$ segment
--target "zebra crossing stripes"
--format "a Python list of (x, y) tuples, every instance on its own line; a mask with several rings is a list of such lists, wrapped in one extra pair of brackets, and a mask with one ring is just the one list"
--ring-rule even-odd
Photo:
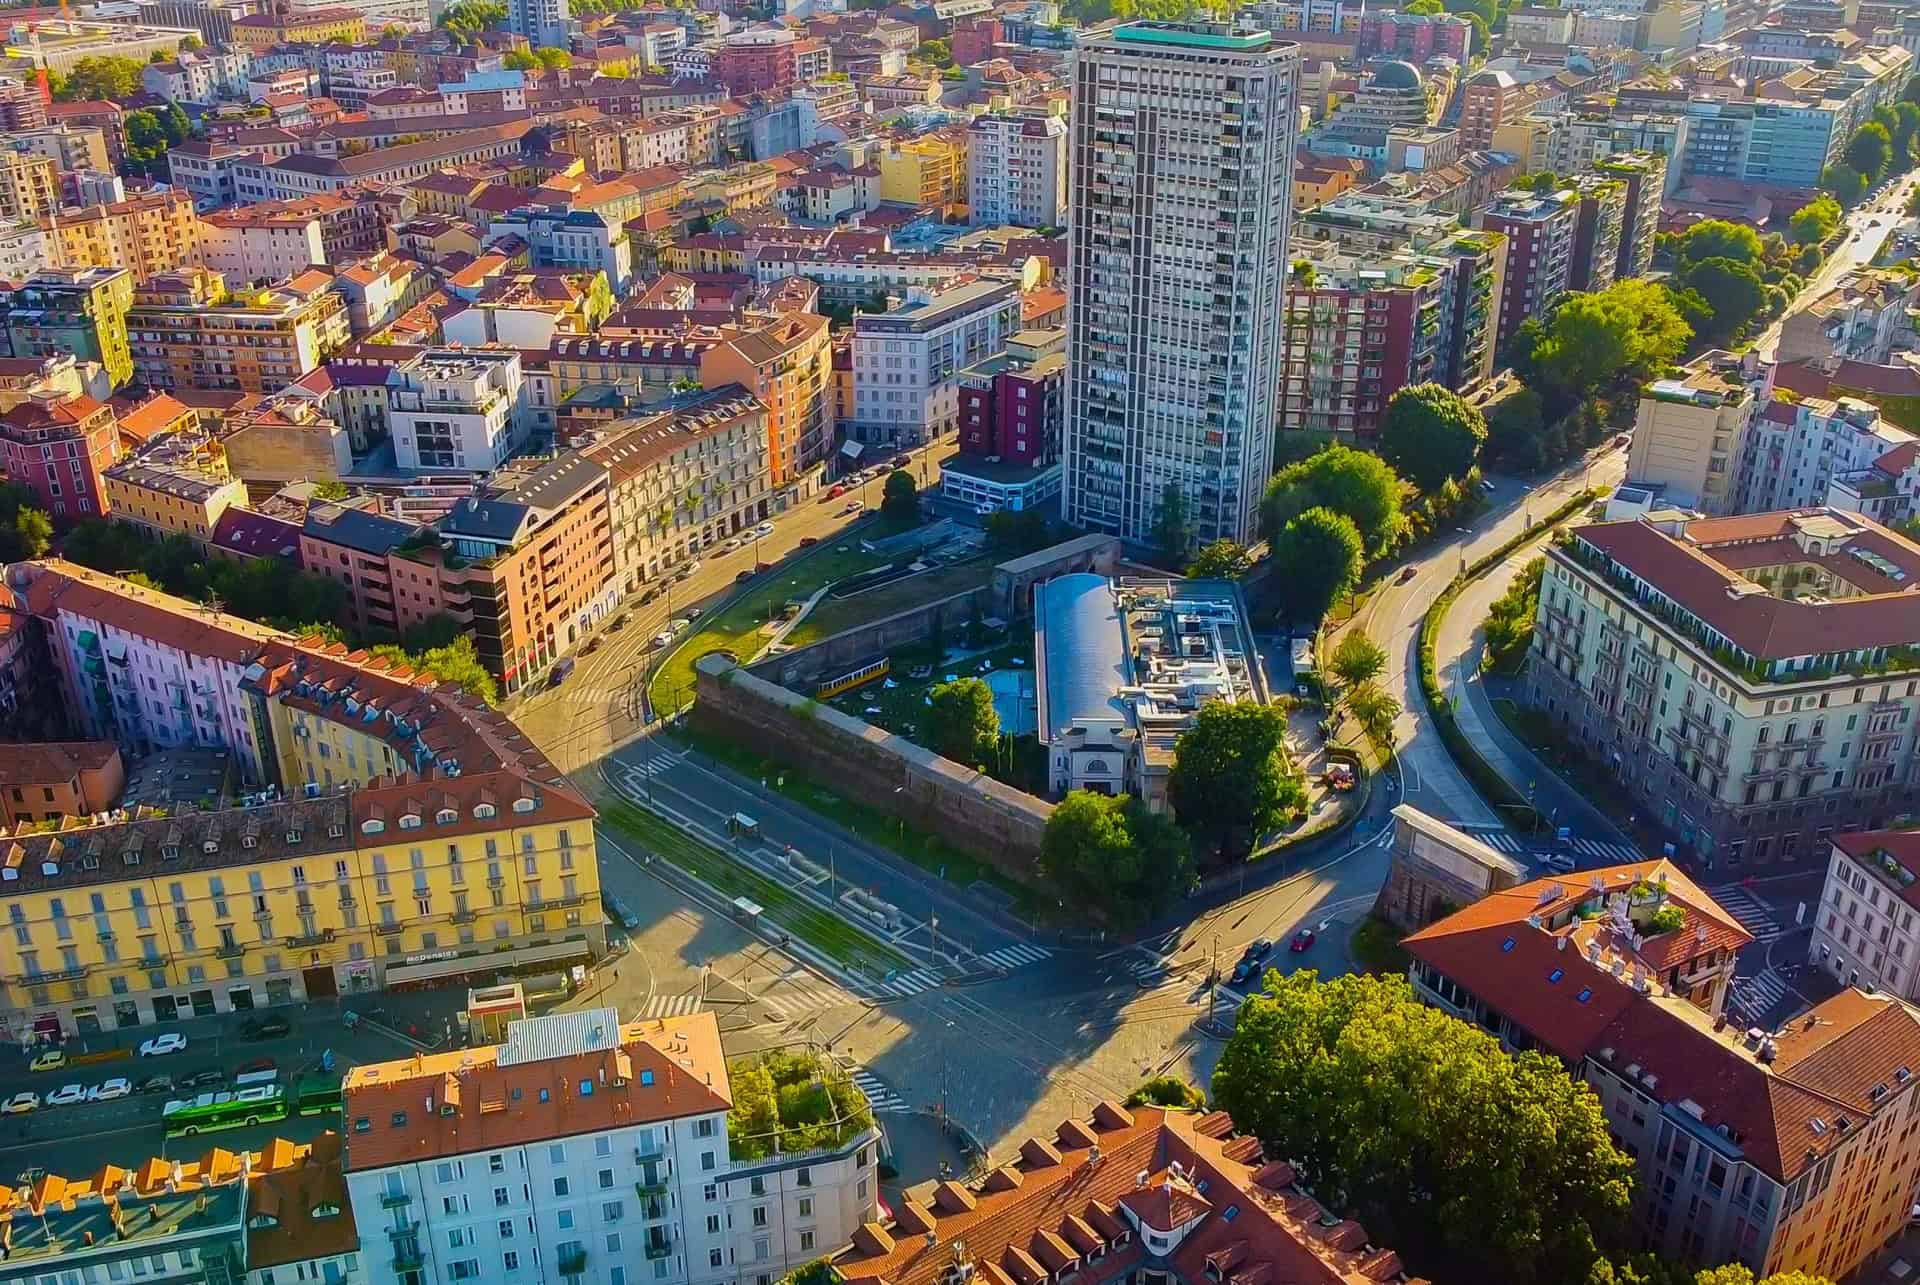
[(641, 1015), (645, 1019), (659, 1019), (691, 1015), (701, 1008), (701, 998), (697, 991), (675, 995), (655, 995), (649, 999)]
[(1050, 957), (1052, 952), (1038, 946), (1022, 943), (989, 952), (978, 957), (981, 962), (993, 967), (1011, 970), (1027, 965), (1038, 963)]
[(866, 1098), (872, 1110), (877, 1113), (890, 1112), (905, 1112), (910, 1109), (909, 1104), (889, 1087), (864, 1067), (855, 1066), (849, 1069), (849, 1077)]
[(886, 997), (905, 998), (942, 985), (940, 976), (932, 969), (920, 968), (872, 985)]
[(1628, 862), (1642, 860), (1641, 854), (1632, 845), (1620, 843), (1612, 843), (1582, 838), (1574, 838), (1571, 842), (1572, 847), (1582, 854), (1596, 859), (1614, 862)]
[(788, 983), (780, 986), (774, 993), (757, 996), (755, 1002), (780, 1021), (803, 1013), (820, 1011), (860, 1003), (859, 999), (841, 988), (825, 983), (810, 986)]
[(1739, 884), (1726, 884), (1708, 890), (1715, 901), (1736, 917), (1758, 942), (1764, 943), (1779, 938), (1786, 929), (1763, 901)]
[(1735, 979), (1734, 995), (1741, 1008), (1752, 1019), (1758, 1019), (1772, 1012), (1790, 994), (1788, 985), (1775, 969), (1770, 967), (1751, 977)]
[(1526, 851), (1526, 847), (1518, 837), (1505, 830), (1473, 833), (1469, 836), (1498, 851), (1511, 855), (1523, 855)]
[(1166, 980), (1171, 973), (1171, 963), (1166, 958), (1136, 958), (1128, 964), (1127, 970), (1140, 984), (1151, 986)]

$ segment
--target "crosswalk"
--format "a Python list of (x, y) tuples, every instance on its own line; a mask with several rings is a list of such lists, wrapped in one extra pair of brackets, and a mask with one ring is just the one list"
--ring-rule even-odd
[[(1616, 863), (1640, 860), (1643, 855), (1630, 844), (1575, 837), (1568, 844), (1576, 854), (1598, 861)], [(1472, 837), (1500, 852), (1512, 856), (1527, 856), (1534, 850), (1522, 837), (1505, 830), (1471, 831)]]
[(1163, 958), (1134, 957), (1127, 965), (1127, 970), (1141, 985), (1154, 986), (1167, 979), (1171, 971), (1171, 963)]
[(622, 760), (619, 767), (621, 780), (630, 790), (644, 790), (648, 781), (678, 765), (678, 760), (667, 753), (638, 760)]
[(1642, 855), (1633, 845), (1580, 838), (1573, 838), (1570, 845), (1579, 853), (1600, 860), (1619, 863), (1642, 860)]
[(1527, 850), (1523, 842), (1516, 836), (1504, 830), (1474, 833), (1470, 836), (1500, 852), (1510, 855), (1523, 855)]
[(1736, 917), (1758, 942), (1764, 943), (1780, 937), (1786, 930), (1767, 905), (1741, 884), (1724, 884), (1708, 890), (1713, 899)]
[(872, 1110), (877, 1113), (892, 1112), (904, 1112), (910, 1109), (909, 1104), (882, 1081), (864, 1067), (855, 1066), (849, 1069), (849, 1076), (867, 1099)]
[(660, 1019), (692, 1015), (701, 1008), (701, 995), (696, 991), (674, 995), (654, 995), (649, 999), (640, 1016), (646, 1019)]
[(920, 968), (880, 981), (869, 984), (869, 988), (878, 992), (885, 998), (904, 998), (941, 986), (941, 977), (932, 969)]
[(978, 957), (979, 961), (992, 967), (1011, 970), (1024, 966), (1038, 963), (1050, 957), (1052, 952), (1044, 948), (1022, 943), (989, 952)]
[(1749, 1020), (1758, 1020), (1771, 1013), (1789, 995), (1789, 986), (1774, 968), (1768, 967), (1755, 976), (1735, 979), (1732, 995)]
[(822, 1011), (861, 1003), (858, 998), (840, 987), (825, 981), (790, 981), (782, 982), (771, 994), (758, 995), (755, 1002), (770, 1013), (776, 1020), (783, 1020), (806, 1013)]

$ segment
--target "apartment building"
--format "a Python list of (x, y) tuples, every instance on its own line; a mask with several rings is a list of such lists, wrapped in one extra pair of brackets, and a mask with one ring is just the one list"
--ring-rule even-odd
[[(823, 43), (783, 27), (754, 27), (728, 35), (713, 52), (709, 78), (725, 86), (731, 97), (785, 90), (798, 81), (817, 79), (817, 75), (803, 75), (800, 65), (804, 54), (810, 65), (825, 52)], [(816, 74), (824, 74), (833, 70), (829, 64)]]
[(101, 476), (107, 504), (115, 520), (135, 526), (156, 540), (180, 534), (205, 546), (211, 544), (218, 521), (228, 508), (247, 504), (246, 484), (229, 470), (224, 454), (205, 436), (196, 431), (169, 433), (143, 446), (137, 453), (106, 468)]
[(1894, 449), (1916, 442), (1915, 435), (1883, 418), (1878, 408), (1870, 403), (1847, 397), (1790, 399), (1775, 396), (1751, 422), (1742, 454), (1736, 505), (1731, 512), (1750, 513), (1814, 507), (1827, 503), (1834, 480), (1867, 471)]
[(396, 637), (440, 611), (452, 595), (430, 568), (421, 568), (403, 557), (410, 548), (432, 543), (431, 533), (418, 522), (387, 516), (376, 509), (333, 503), (309, 505), (297, 541), (302, 570), (339, 581), (347, 590), (348, 623), (362, 636), (379, 633)]
[(1442, 378), (1448, 363), (1442, 351), (1443, 319), (1452, 316), (1451, 275), (1444, 265), (1403, 253), (1390, 256), (1319, 255), (1297, 260), (1287, 291), (1284, 370), (1280, 385), (1278, 422), (1290, 430), (1329, 432), (1366, 439), (1376, 435), (1387, 402), (1400, 387)]
[(1920, 991), (1920, 890), (1914, 886), (1920, 874), (1920, 835), (1904, 830), (1872, 830), (1836, 834), (1831, 841), (1830, 860), (1818, 906), (1812, 914), (1808, 962), (1843, 984), (1912, 1001)]
[[(1604, 179), (1616, 181), (1624, 186), (1624, 200), (1621, 214), (1619, 244), (1612, 275), (1615, 280), (1639, 279), (1650, 272), (1667, 176), (1667, 160), (1652, 152), (1611, 153), (1591, 162), (1594, 173)], [(1583, 228), (1586, 216), (1583, 193)]]
[(126, 778), (124, 763), (116, 745), (103, 741), (0, 743), (0, 778), (8, 783), (0, 789), (0, 825), (10, 829), (21, 822), (54, 821), (113, 810), (120, 800)]
[[(356, 1209), (383, 1211), (362, 1221), (361, 1249), (376, 1281), (533, 1280), (552, 1270), (581, 1285), (622, 1285), (636, 1277), (678, 1285), (777, 1279), (850, 1239), (878, 1211), (878, 1132), (870, 1127), (816, 1152), (736, 1160), (728, 1126), (732, 1094), (718, 1023), (711, 1014), (622, 1024), (615, 1009), (602, 1007), (511, 1022), (502, 1043), (355, 1068), (342, 1085), (350, 1148), (346, 1180)], [(422, 1112), (423, 1094), (441, 1105)]]
[(388, 426), (399, 468), (487, 473), (501, 465), (525, 443), (527, 428), (521, 407), (523, 378), (520, 353), (512, 350), (445, 350), (421, 352), (394, 369), (388, 379)]
[(768, 516), (773, 489), (765, 406), (739, 386), (718, 386), (708, 391), (675, 398), (670, 408), (596, 429), (582, 454), (607, 471), (615, 573), (622, 596), (656, 582), (697, 553), (753, 526)]
[(199, 218), (200, 263), (240, 286), (258, 281), (285, 279), (329, 262), (317, 213), (279, 209), (269, 205), (244, 205), (211, 211)]
[(1051, 115), (991, 114), (976, 117), (969, 125), (967, 150), (969, 219), (974, 226), (1056, 227), (1064, 223), (1067, 206), (1067, 122)]
[(522, 208), (488, 223), (488, 244), (513, 236), (526, 243), (528, 263), (533, 268), (604, 273), (616, 298), (625, 295), (634, 277), (633, 244), (624, 224), (614, 217), (587, 210), (548, 206)]
[(1842, 360), (1874, 365), (1890, 364), (1896, 345), (1903, 345), (1915, 336), (1909, 310), (1920, 305), (1920, 287), (1897, 272), (1868, 266), (1847, 273), (1822, 295), (1783, 318), (1775, 357), (1780, 363), (1810, 361), (1827, 368)]
[(1652, 204), (1657, 208), (1660, 197), (1674, 195), (1685, 174), (1684, 158), (1687, 152), (1690, 124), (1686, 114), (1616, 111), (1578, 111), (1555, 117), (1548, 163), (1545, 167), (1561, 174), (1572, 174), (1593, 168), (1617, 177), (1627, 177), (1601, 163), (1624, 154), (1648, 154), (1662, 161), (1661, 188)]
[(117, 388), (132, 379), (133, 371), (126, 321), (133, 297), (134, 275), (125, 268), (45, 269), (4, 295), (4, 323), (8, 343), (13, 357), (71, 357), (81, 362), (97, 362), (106, 372), (110, 385)]
[[(1081, 40), (1075, 57), (1070, 184), (1071, 279), (1063, 508), (1069, 523), (1147, 542), (1170, 489), (1184, 497), (1195, 540), (1252, 539), (1261, 491), (1269, 473), (1281, 356), (1281, 322), (1291, 220), (1291, 169), (1298, 126), (1299, 48), (1264, 33), (1232, 35), (1210, 25), (1127, 23)], [(1168, 167), (1218, 174), (1202, 193), (1149, 181)], [(1151, 120), (1134, 109), (1139, 95), (1153, 94), (1165, 104)], [(1189, 284), (1195, 269), (1209, 277), (1196, 292)]]
[(1572, 286), (1580, 200), (1572, 190), (1562, 189), (1546, 195), (1515, 189), (1500, 194), (1492, 206), (1474, 214), (1474, 227), (1506, 236), (1508, 249), (1496, 330), (1495, 351), (1504, 351), (1508, 341), (1526, 319), (1540, 315)]
[(1458, 66), (1468, 66), (1473, 29), (1466, 19), (1454, 14), (1441, 13), (1417, 15), (1394, 9), (1376, 9), (1358, 14), (1353, 28), (1356, 35), (1355, 53), (1361, 59), (1386, 58), (1404, 60), (1418, 67), (1437, 55), (1450, 56)]
[(1057, 498), (1061, 484), (1060, 450), (1064, 413), (1066, 368), (1064, 328), (1020, 330), (1009, 337), (1005, 351), (961, 372), (959, 452), (942, 464), (940, 490), (944, 496), (979, 511), (1025, 511)]
[(1632, 1222), (1641, 1244), (1668, 1262), (1745, 1264), (1757, 1277), (1796, 1270), (1837, 1280), (1855, 1269), (1904, 1227), (1920, 1172), (1920, 1148), (1912, 1141), (1920, 1103), (1909, 1068), (1920, 1053), (1920, 1019), (1897, 997), (1847, 989), (1773, 1032), (1728, 1020), (1720, 1007), (1738, 950), (1753, 940), (1739, 922), (1668, 861), (1649, 861), (1527, 883), (1491, 894), (1406, 938), (1414, 989), (1425, 1001), (1495, 1034), (1510, 1051), (1537, 1050), (1558, 1058), (1594, 1089), (1615, 1144), (1636, 1161)]
[(1021, 327), (1019, 287), (1009, 282), (974, 280), (937, 292), (913, 287), (899, 306), (882, 313), (860, 313), (855, 316), (853, 348), (855, 395), (854, 419), (847, 427), (850, 440), (893, 447), (927, 444), (957, 431), (959, 422), (958, 372), (1003, 349), (1008, 337)]
[(1659, 496), (1661, 504), (1698, 510), (1713, 516), (1739, 512), (1748, 429), (1771, 402), (1772, 366), (1749, 368), (1727, 353), (1714, 352), (1701, 357), (1680, 377), (1657, 380), (1643, 389), (1630, 445), (1625, 481)]
[(60, 202), (59, 170), (54, 161), (17, 147), (0, 149), (0, 220), (8, 224), (38, 220), (58, 207)]
[(343, 7), (280, 10), (253, 14), (232, 21), (233, 41), (242, 47), (256, 51), (266, 51), (285, 44), (326, 44), (337, 40), (350, 44), (363, 44), (366, 34), (366, 17), (358, 9)]
[(136, 289), (134, 304), (126, 316), (135, 372), (153, 389), (232, 389), (252, 393), (276, 393), (314, 369), (349, 341), (347, 306), (325, 271), (308, 270), (260, 290), (231, 293), (221, 273), (201, 267), (157, 276)]
[[(1577, 199), (1574, 243), (1569, 266), (1569, 289), (1585, 291), (1601, 291), (1614, 283), (1618, 269), (1627, 213), (1627, 185), (1625, 181), (1594, 174), (1573, 176), (1569, 184)], [(1646, 250), (1650, 261), (1652, 248), (1650, 243)]]
[(33, 490), (37, 504), (61, 529), (82, 520), (107, 516), (110, 502), (101, 476), (120, 455), (119, 428), (112, 408), (85, 394), (47, 386), (37, 386), (0, 415), (0, 457), (8, 480)]
[(162, 192), (77, 210), (62, 211), (44, 222), (52, 250), (67, 267), (128, 268), (137, 285), (145, 285), (156, 277), (198, 265), (201, 228), (190, 197), (180, 192)]
[(16, 566), (8, 587), (48, 643), (57, 692), (76, 723), (136, 754), (189, 746), (227, 750), (245, 781), (265, 792), (199, 809), (14, 836), (19, 874), (0, 890), (16, 929), (0, 954), (1, 1000), (10, 1030), (104, 1031), (438, 978), (492, 977), (503, 969), (584, 958), (604, 950), (591, 809), (499, 715), (429, 677), (314, 640), (304, 641), (70, 564), (47, 561)]
[(918, 209), (940, 210), (967, 201), (969, 194), (969, 159), (970, 129), (946, 128), (886, 145), (876, 158), (880, 173), (879, 197), (883, 201)]
[(1622, 789), (1653, 819), (1715, 869), (1743, 871), (1825, 856), (1832, 833), (1880, 826), (1915, 807), (1913, 689), (1920, 690), (1920, 605), (1902, 587), (1920, 572), (1920, 546), (1858, 514), (1815, 508), (1723, 518), (1694, 518), (1669, 509), (1639, 520), (1581, 526), (1548, 554), (1526, 683), (1529, 702), (1562, 726), (1568, 738), (1621, 777)]

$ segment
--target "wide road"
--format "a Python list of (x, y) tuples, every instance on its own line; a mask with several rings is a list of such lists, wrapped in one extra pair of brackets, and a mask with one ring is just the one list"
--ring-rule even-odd
[[(575, 670), (558, 686), (539, 688), (508, 704), (507, 711), (517, 724), (565, 772), (586, 770), (640, 734), (642, 726), (641, 684), (653, 652), (652, 641), (670, 619), (694, 605), (710, 610), (735, 588), (735, 576), (759, 563), (776, 563), (800, 550), (803, 540), (833, 540), (854, 520), (844, 511), (847, 500), (858, 496), (871, 508), (879, 504), (883, 480), (877, 477), (840, 500), (825, 501), (822, 494), (771, 517), (773, 533), (727, 553), (717, 546), (702, 552), (698, 569), (687, 580), (664, 582), (662, 593), (649, 603), (629, 602), (621, 628), (602, 627), (599, 647), (589, 655), (576, 650)], [(939, 464), (956, 452), (955, 442), (949, 440), (913, 450), (910, 470), (925, 489), (938, 484)]]
[(1763, 360), (1773, 360), (1786, 316), (1819, 298), (1845, 273), (1872, 261), (1904, 215), (1905, 205), (1920, 184), (1920, 170), (1888, 181), (1847, 215), (1848, 236), (1807, 283), (1791, 309), (1759, 336), (1754, 347)]

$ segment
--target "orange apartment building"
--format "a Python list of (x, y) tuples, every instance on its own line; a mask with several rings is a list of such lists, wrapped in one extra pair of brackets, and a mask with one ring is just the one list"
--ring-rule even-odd
[(55, 261), (69, 267), (126, 267), (138, 285), (144, 285), (161, 275), (176, 272), (198, 264), (201, 232), (191, 196), (182, 191), (168, 191), (75, 210), (52, 211), (41, 219)]
[(20, 822), (56, 820), (66, 817), (84, 817), (115, 808), (125, 785), (125, 770), (118, 747), (111, 740), (14, 744), (0, 744), (0, 822), (9, 829)]
[(725, 338), (701, 354), (701, 381), (708, 390), (737, 384), (753, 394), (766, 408), (767, 456), (774, 488), (784, 486), (826, 459), (834, 438), (833, 357), (829, 319), (814, 314), (787, 314), (767, 325), (751, 328), (725, 327)]
[(349, 309), (328, 272), (310, 269), (263, 289), (229, 292), (221, 273), (198, 267), (162, 274), (137, 288), (126, 323), (136, 376), (153, 389), (224, 389), (263, 394), (276, 393), (316, 368), (350, 340)]
[(1494, 1033), (1510, 1051), (1534, 1049), (1557, 1057), (1595, 1090), (1616, 1145), (1636, 1160), (1633, 1218), (1642, 1248), (1694, 1266), (1744, 1262), (1759, 1278), (1793, 1270), (1837, 1280), (1854, 1270), (1906, 1225), (1920, 1174), (1920, 1013), (1894, 996), (1847, 989), (1773, 1031), (1729, 1020), (1724, 1006), (1737, 952), (1754, 940), (1737, 919), (1667, 860), (1651, 860), (1534, 881), (1497, 891), (1405, 938), (1414, 989), (1424, 1000)]

